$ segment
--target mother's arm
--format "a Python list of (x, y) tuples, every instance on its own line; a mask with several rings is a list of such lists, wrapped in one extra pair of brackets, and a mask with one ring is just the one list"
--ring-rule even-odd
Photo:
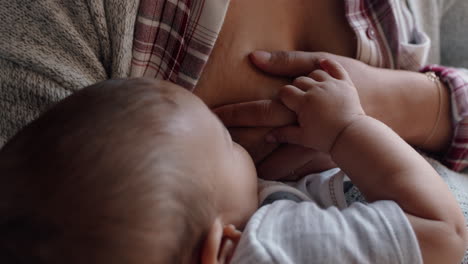
[[(256, 52), (251, 55), (252, 62), (262, 70), (269, 74), (287, 76), (292, 78), (307, 74), (312, 70), (318, 68), (318, 60), (322, 58), (331, 58), (338, 61), (346, 68), (359, 91), (362, 104), (367, 114), (387, 124), (409, 143), (427, 151), (440, 152), (448, 147), (453, 134), (451, 122), (449, 92), (442, 84), (438, 85), (431, 81), (423, 73), (375, 68), (356, 60), (327, 53), (297, 52), (274, 52), (269, 54), (261, 52)], [(268, 127), (283, 126), (295, 122), (294, 118), (285, 114), (280, 117), (270, 118), (273, 113), (289, 111), (276, 104), (264, 102), (259, 108), (259, 102), (245, 103), (241, 105), (226, 106), (216, 110), (221, 119), (229, 126), (243, 127), (253, 125), (257, 121), (259, 125)], [(279, 157), (275, 155), (262, 161), (258, 168), (261, 175), (276, 179), (286, 177), (289, 171), (302, 167), (301, 171), (306, 173), (315, 170), (323, 169), (323, 160), (316, 162), (311, 162), (304, 167), (303, 163), (304, 150), (289, 151), (288, 156)], [(248, 125), (241, 120), (249, 120)], [(331, 161), (325, 165), (332, 166)]]
[[(311, 69), (319, 69), (318, 61), (323, 58), (329, 58), (338, 61), (346, 68), (359, 92), (361, 102), (367, 114), (383, 122), (389, 126), (408, 142), (413, 145), (428, 151), (438, 152), (444, 150), (449, 144), (451, 137), (451, 123), (449, 95), (448, 89), (444, 88), (444, 84), (440, 83), (441, 88), (424, 74), (417, 72), (385, 69), (373, 67), (354, 59), (321, 52), (273, 52), (268, 60), (265, 56), (259, 56), (254, 53), (251, 60), (261, 69), (270, 74), (293, 77), (307, 75)], [(437, 123), (437, 118), (439, 110), (439, 102), (441, 106), (440, 119)]]

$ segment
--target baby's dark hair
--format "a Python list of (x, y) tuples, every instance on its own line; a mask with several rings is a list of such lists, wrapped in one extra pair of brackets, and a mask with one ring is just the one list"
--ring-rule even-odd
[(169, 83), (142, 79), (105, 81), (84, 89), (61, 102), (17, 134), (0, 152), (0, 263), (71, 263), (198, 263), (202, 245), (214, 218), (214, 206), (210, 204), (206, 189), (194, 179), (187, 177), (184, 168), (172, 165), (171, 146), (164, 139), (171, 136), (171, 121), (181, 113), (180, 109), (184, 107), (175, 96), (182, 88)]

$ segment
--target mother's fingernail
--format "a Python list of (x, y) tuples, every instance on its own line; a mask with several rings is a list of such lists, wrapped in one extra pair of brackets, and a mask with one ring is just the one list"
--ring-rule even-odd
[(267, 63), (270, 59), (271, 58), (271, 54), (270, 52), (262, 51), (256, 51), (251, 54), (255, 57), (255, 59), (258, 61), (263, 63)]
[(270, 135), (267, 135), (265, 139), (267, 141), (265, 142), (272, 143), (276, 143), (277, 141), (275, 137), (273, 135), (269, 134)]

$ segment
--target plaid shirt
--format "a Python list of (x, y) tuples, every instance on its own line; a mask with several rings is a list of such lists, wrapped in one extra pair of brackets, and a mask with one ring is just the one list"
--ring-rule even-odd
[[(415, 25), (410, 9), (400, 1), (390, 0), (346, 0), (346, 16), (357, 37), (357, 59), (376, 67), (417, 71), (434, 71), (451, 91), (451, 99), (455, 134), (451, 146), (443, 159), (450, 168), (459, 171), (468, 166), (468, 70), (457, 69), (436, 65), (423, 65), (427, 60), (431, 39)], [(222, 26), (230, 0), (141, 0), (135, 31), (131, 77), (148, 77), (169, 80), (190, 90), (194, 89), (212, 50)]]

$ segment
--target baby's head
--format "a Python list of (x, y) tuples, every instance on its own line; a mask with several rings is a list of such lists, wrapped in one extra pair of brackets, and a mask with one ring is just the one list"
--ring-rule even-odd
[(0, 263), (197, 263), (202, 259), (205, 264), (229, 257), (239, 236), (231, 224), (242, 228), (257, 206), (257, 192), (255, 168), (246, 151), (233, 142), (224, 126), (199, 99), (187, 91), (170, 83), (139, 79), (106, 81), (85, 89), (66, 99), (20, 132), (0, 152)]

